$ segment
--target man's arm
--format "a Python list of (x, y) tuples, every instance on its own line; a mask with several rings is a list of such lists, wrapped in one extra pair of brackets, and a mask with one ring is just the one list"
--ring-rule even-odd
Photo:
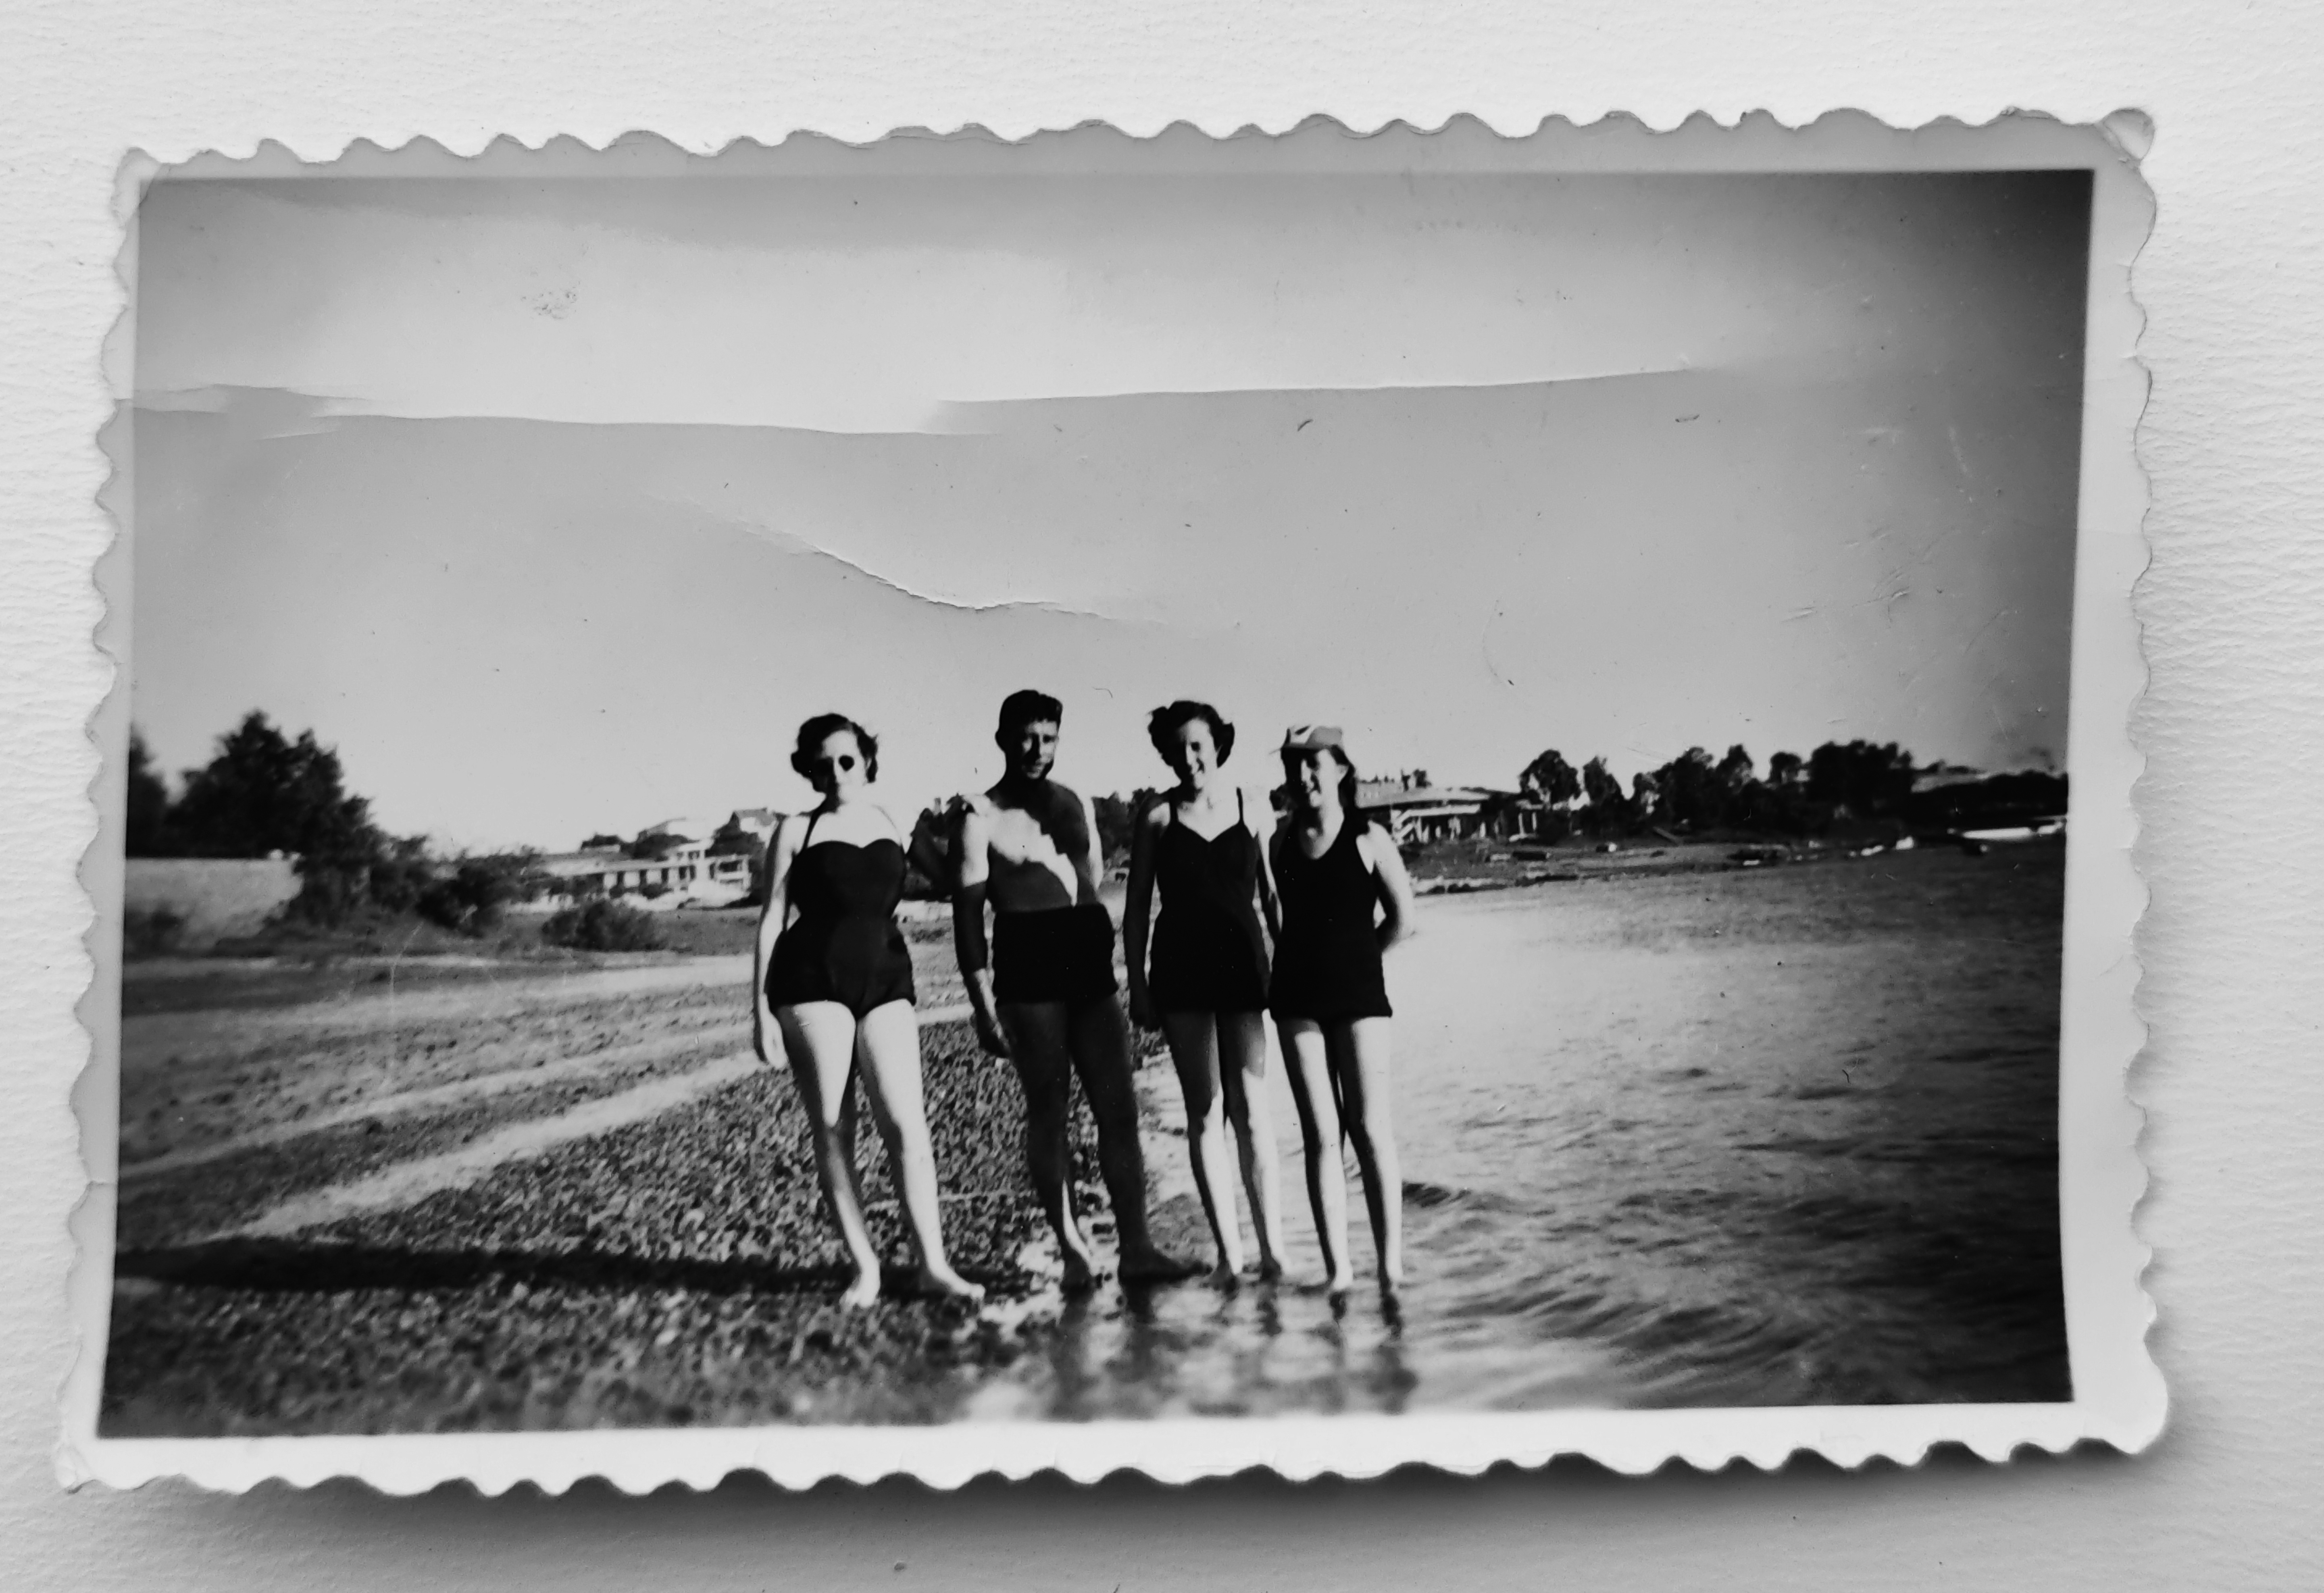
[(980, 805), (971, 804), (962, 815), (954, 852), (953, 912), (956, 956), (981, 1043), (994, 1054), (1008, 1054), (1007, 1040), (998, 1022), (985, 924), (985, 902), (990, 869), (991, 821)]

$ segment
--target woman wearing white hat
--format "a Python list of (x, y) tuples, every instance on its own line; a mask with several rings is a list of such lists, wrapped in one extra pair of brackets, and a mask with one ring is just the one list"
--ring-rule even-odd
[(1347, 1236), (1342, 1140), (1352, 1141), (1363, 1178), (1383, 1293), (1393, 1294), (1402, 1282), (1401, 1180), (1393, 1128), (1390, 1084), (1390, 1007), (1385, 987), (1381, 953), (1408, 933), (1414, 896), (1392, 836), (1363, 819), (1356, 802), (1356, 777), (1337, 727), (1303, 724), (1287, 732), (1281, 751), (1291, 797), (1291, 813), (1277, 831), (1272, 848), (1276, 952), (1269, 997), (1302, 1122), (1308, 1187), (1333, 1294), (1345, 1293), (1353, 1280)]

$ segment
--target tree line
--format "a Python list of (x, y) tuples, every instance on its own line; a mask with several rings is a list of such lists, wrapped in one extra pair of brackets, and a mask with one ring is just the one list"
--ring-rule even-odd
[[(125, 847), (130, 857), (262, 858), (279, 853), (294, 859), (301, 887), (285, 915), (328, 927), (365, 914), (417, 915), (454, 932), (480, 935), (498, 927), (509, 905), (548, 889), (582, 888), (544, 877), (537, 851), (441, 855), (421, 836), (392, 836), (372, 819), (369, 800), (347, 790), (339, 757), (307, 730), (290, 736), (256, 709), (218, 739), (208, 764), (184, 771), (174, 796), (138, 731), (130, 733)], [(1717, 760), (1699, 746), (1623, 785), (1600, 756), (1576, 769), (1556, 749), (1543, 751), (1518, 774), (1521, 791), (1548, 809), (1551, 840), (1570, 833), (1621, 837), (1652, 830), (1811, 835), (1852, 823), (1952, 829), (2064, 812), (2065, 778), (2037, 772), (1967, 779), (1915, 791), (1923, 767), (1896, 743), (1825, 742), (1804, 758), (1782, 750), (1769, 758), (1764, 775), (1740, 743)], [(1093, 798), (1102, 853), (1109, 863), (1125, 857), (1137, 815), (1162, 794), (1146, 789)], [(764, 844), (732, 819), (709, 842), (710, 855), (742, 854), (752, 860), (752, 900), (763, 900)], [(667, 854), (679, 838), (649, 832), (632, 838), (597, 833), (583, 843), (650, 862)], [(935, 882), (915, 879), (916, 895), (934, 892)]]
[(124, 849), (130, 857), (263, 858), (279, 854), (293, 859), (300, 887), (284, 915), (319, 926), (337, 926), (368, 912), (390, 916), (414, 914), (459, 934), (483, 935), (499, 926), (508, 906), (539, 889), (538, 853), (528, 852), (447, 856), (434, 852), (425, 836), (392, 836), (372, 819), (368, 799), (347, 791), (339, 756), (306, 730), (289, 737), (261, 711), (254, 710), (217, 741), (208, 764), (184, 771), (174, 796), (139, 732), (132, 730), (128, 752)]
[(1941, 770), (1942, 765), (1923, 766), (1897, 744), (1856, 741), (1823, 743), (1805, 757), (1782, 750), (1770, 757), (1763, 778), (1752, 755), (1738, 742), (1716, 760), (1704, 747), (1692, 747), (1656, 769), (1635, 774), (1627, 791), (1600, 756), (1575, 769), (1555, 750), (1544, 750), (1519, 773), (1520, 789), (1546, 806), (1565, 830), (1595, 836), (1628, 835), (1653, 829), (1699, 833), (1723, 830), (1803, 837), (1852, 823), (1952, 829), (1969, 824), (2063, 813), (2067, 789), (2064, 777), (2038, 772), (1968, 778), (1916, 791), (1922, 775)]

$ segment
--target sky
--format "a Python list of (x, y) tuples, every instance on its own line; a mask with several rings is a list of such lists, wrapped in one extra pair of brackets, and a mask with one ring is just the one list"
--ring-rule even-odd
[(381, 824), (453, 845), (570, 847), (589, 833), (812, 798), (787, 762), (798, 723), (836, 708), (881, 734), (883, 794), (899, 809), (994, 778), (993, 707), (1028, 684), (1066, 702), (1059, 777), (1096, 792), (1167, 783), (1142, 731), (1147, 710), (1180, 695), (1211, 699), (1242, 729), (1249, 781), (1272, 783), (1262, 752), (1290, 722), (1340, 723), (1360, 768), (1506, 787), (1545, 747), (1633, 773), (1696, 745), (1769, 754), (1858, 736), (1987, 769), (2053, 764), (2063, 756), (2079, 440), (2088, 186), (2078, 174), (900, 176), (793, 179), (162, 181), (138, 218), (132, 712), (165, 769), (188, 769), (249, 707), (333, 744)]

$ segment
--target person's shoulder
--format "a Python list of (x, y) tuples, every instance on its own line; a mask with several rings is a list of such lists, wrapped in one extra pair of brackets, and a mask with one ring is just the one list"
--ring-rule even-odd
[(1135, 822), (1140, 829), (1158, 832), (1168, 825), (1172, 818), (1172, 806), (1166, 796), (1154, 795), (1147, 797), (1138, 810)]
[(773, 844), (778, 847), (795, 847), (812, 825), (815, 815), (812, 811), (786, 815), (779, 821), (773, 838)]
[(1367, 861), (1376, 868), (1383, 856), (1396, 853), (1396, 845), (1391, 833), (1379, 822), (1366, 820), (1358, 836), (1359, 847), (1367, 852)]

